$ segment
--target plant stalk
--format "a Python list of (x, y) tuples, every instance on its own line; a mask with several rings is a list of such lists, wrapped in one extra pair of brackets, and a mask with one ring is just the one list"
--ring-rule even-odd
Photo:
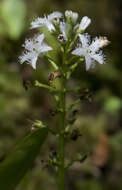
[(65, 154), (64, 153), (65, 140), (64, 137), (65, 121), (65, 114), (66, 116), (65, 112), (66, 108), (65, 110), (65, 99), (66, 93), (64, 89), (65, 89), (66, 85), (66, 78), (67, 77), (63, 76), (61, 78), (61, 91), (59, 96), (60, 100), (60, 105), (61, 111), (59, 117), (59, 131), (58, 148), (58, 190), (64, 190), (65, 186), (65, 173), (64, 158)]

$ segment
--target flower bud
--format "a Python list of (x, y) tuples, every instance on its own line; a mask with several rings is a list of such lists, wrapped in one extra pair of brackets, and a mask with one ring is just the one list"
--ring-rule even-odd
[(66, 10), (68, 11), (65, 11), (65, 14), (66, 18), (72, 19), (71, 20), (75, 23), (77, 21), (78, 17), (78, 13), (70, 11)]
[(107, 38), (108, 37), (101, 37), (99, 38), (100, 44), (100, 48), (102, 48), (108, 45), (110, 42)]
[(83, 31), (90, 25), (91, 21), (91, 19), (86, 16), (84, 16), (81, 21), (79, 25), (79, 31)]

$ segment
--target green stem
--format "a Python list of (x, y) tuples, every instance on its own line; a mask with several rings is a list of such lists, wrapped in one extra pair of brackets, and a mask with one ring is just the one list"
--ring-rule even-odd
[(59, 130), (58, 147), (58, 190), (64, 190), (65, 186), (65, 172), (64, 159), (65, 155), (64, 150), (65, 140), (64, 136), (65, 124), (65, 117), (66, 113), (65, 112), (66, 108), (64, 107), (66, 107), (65, 102), (66, 94), (65, 87), (66, 89), (66, 84), (65, 67), (65, 55), (63, 58), (62, 70), (61, 85), (61, 90), (59, 95), (60, 103), (60, 108), (62, 111), (58, 114), (60, 114), (59, 117)]
[(58, 150), (58, 157), (59, 161), (58, 172), (58, 190), (64, 190), (65, 181), (64, 178), (65, 180), (65, 175), (64, 160), (64, 143), (65, 145), (64, 139), (65, 141), (64, 137), (65, 121), (65, 90), (64, 92), (65, 85), (66, 83), (64, 77), (62, 80), (62, 89), (60, 95), (60, 104), (62, 111), (61, 113), (60, 111), (59, 126), (59, 135)]
[(49, 89), (51, 92), (55, 92), (58, 91), (54, 88), (48, 85), (40, 83), (40, 82), (36, 80), (35, 82), (35, 86), (38, 87)]
[(76, 40), (78, 36), (77, 32), (74, 38), (71, 42), (68, 49), (68, 51), (69, 53), (71, 49)]

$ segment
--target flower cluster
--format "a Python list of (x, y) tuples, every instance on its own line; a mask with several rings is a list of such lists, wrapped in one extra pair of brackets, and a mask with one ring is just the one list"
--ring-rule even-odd
[[(31, 29), (43, 27), (46, 27), (48, 31), (52, 34), (56, 36), (56, 40), (61, 44), (66, 45), (67, 49), (67, 52), (69, 52), (71, 57), (72, 56), (76, 56), (83, 57), (85, 58), (86, 66), (86, 70), (90, 69), (94, 65), (95, 61), (96, 61), (101, 64), (105, 63), (104, 62), (104, 56), (101, 49), (102, 48), (107, 45), (108, 45), (109, 42), (106, 37), (98, 37), (94, 38), (92, 42), (90, 42), (90, 36), (86, 33), (84, 33), (87, 28), (90, 24), (91, 23), (91, 19), (86, 16), (85, 16), (81, 19), (79, 23), (77, 23), (78, 17), (78, 13), (66, 10), (64, 16), (62, 13), (57, 11), (50, 14), (41, 19), (40, 17), (31, 22)], [(24, 45), (22, 46), (25, 48), (25, 52), (19, 57), (21, 63), (27, 62), (29, 64), (35, 69), (36, 67), (37, 60), (39, 56), (40, 55), (45, 53), (51, 50), (53, 50), (53, 48), (47, 45), (44, 41), (45, 35), (43, 34), (39, 34), (39, 35), (35, 37), (32, 39), (26, 40)], [(74, 46), (75, 45), (77, 41), (77, 44), (76, 49), (73, 50)]]
[(44, 36), (45, 38), (44, 34), (39, 34), (41, 35), (36, 36), (32, 39), (28, 39), (26, 40), (24, 45), (23, 46), (26, 50), (27, 51), (23, 52), (22, 56), (19, 57), (21, 63), (24, 63), (25, 61), (29, 64), (32, 65), (33, 68), (36, 69), (36, 63), (39, 55), (51, 50), (53, 49), (45, 43), (44, 42)]
[(75, 55), (81, 56), (85, 57), (86, 65), (86, 70), (88, 70), (93, 64), (94, 66), (94, 61), (96, 61), (100, 63), (101, 64), (105, 63), (104, 62), (104, 56), (102, 52), (102, 50), (100, 50), (100, 49), (108, 44), (108, 39), (107, 41), (106, 37), (99, 37), (99, 38), (97, 37), (93, 40), (91, 44), (90, 43), (90, 36), (86, 33), (84, 34), (79, 34), (80, 43), (78, 45), (79, 47), (72, 51), (72, 54)]

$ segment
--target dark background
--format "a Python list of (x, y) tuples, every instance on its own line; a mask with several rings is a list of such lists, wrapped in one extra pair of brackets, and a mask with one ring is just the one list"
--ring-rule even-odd
[[(34, 88), (30, 86), (27, 91), (28, 82), (31, 84), (35, 79), (48, 84), (48, 77), (51, 71), (50, 67), (45, 60), (39, 60), (36, 72), (28, 64), (20, 65), (18, 58), (22, 51), (21, 46), (25, 39), (33, 35), (34, 31), (29, 31), (29, 25), (33, 17), (42, 16), (56, 10), (64, 12), (70, 9), (79, 13), (79, 18), (86, 15), (92, 19), (92, 23), (86, 31), (93, 36), (106, 36), (112, 43), (105, 49), (106, 61), (106, 65), (96, 65), (95, 69), (86, 72), (83, 65), (76, 70), (69, 81), (69, 85), (73, 87), (78, 85), (84, 89), (89, 88), (88, 99), (82, 99), (78, 109), (77, 119), (73, 128), (77, 128), (83, 135), (75, 141), (69, 140), (66, 147), (66, 153), (67, 157), (74, 158), (78, 152), (83, 153), (92, 152), (83, 164), (75, 163), (67, 172), (67, 189), (74, 190), (106, 190), (111, 189), (122, 190), (122, 184), (122, 115), (122, 64), (120, 60), (121, 44), (121, 18), (122, 8), (121, 1), (117, 0), (61, 0), (63, 1), (55, 0), (1, 0), (0, 3), (0, 162), (4, 160), (8, 152), (13, 148), (17, 141), (23, 137), (27, 132), (31, 130), (34, 119), (39, 119), (46, 123), (49, 123), (52, 128), (56, 129), (58, 122), (57, 116), (51, 116), (51, 110), (54, 109), (54, 100), (47, 90)], [(54, 169), (46, 166), (46, 161), (51, 153), (56, 150), (56, 142), (55, 138), (49, 135), (48, 139), (44, 146), (41, 154), (37, 159), (32, 169), (25, 177), (22, 182), (16, 190), (56, 189), (55, 174)], [(68, 104), (80, 97), (83, 94), (70, 94), (67, 98)], [(40, 162), (43, 158), (44, 163)]]

